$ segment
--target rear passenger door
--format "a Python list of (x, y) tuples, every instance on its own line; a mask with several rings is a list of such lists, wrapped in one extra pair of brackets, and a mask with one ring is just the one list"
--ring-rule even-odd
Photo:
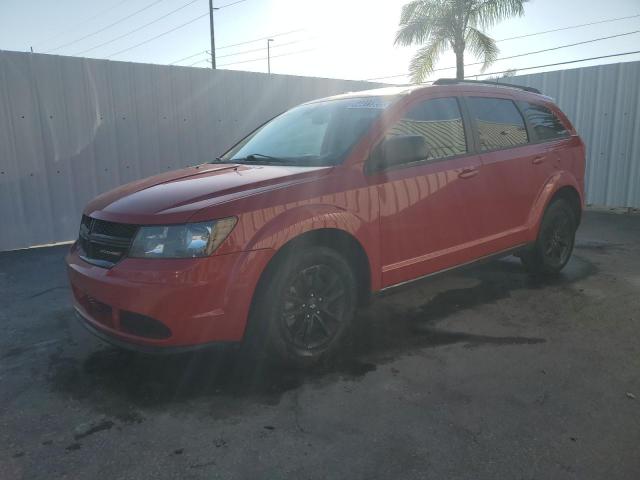
[(529, 213), (537, 194), (536, 182), (532, 178), (533, 167), (546, 155), (545, 146), (531, 143), (523, 116), (514, 101), (509, 97), (496, 94), (491, 96), (466, 96), (465, 100), (471, 119), (477, 148), (481, 155), (482, 167), (483, 191), (482, 234), (492, 251), (507, 249), (525, 241), (524, 234)]
[(531, 142), (537, 145), (539, 154), (533, 162), (530, 174), (530, 180), (536, 192), (540, 192), (551, 176), (557, 171), (563, 168), (571, 170), (573, 166), (568, 164), (562, 165), (568, 159), (573, 158), (572, 151), (576, 146), (571, 140), (571, 133), (553, 112), (552, 110), (542, 104), (524, 101), (519, 101), (518, 105), (523, 113), (528, 126)]

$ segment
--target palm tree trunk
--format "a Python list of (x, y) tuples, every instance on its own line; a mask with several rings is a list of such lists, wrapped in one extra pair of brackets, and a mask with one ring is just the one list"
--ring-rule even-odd
[(455, 51), (456, 57), (456, 76), (457, 80), (464, 80), (464, 50), (460, 51)]

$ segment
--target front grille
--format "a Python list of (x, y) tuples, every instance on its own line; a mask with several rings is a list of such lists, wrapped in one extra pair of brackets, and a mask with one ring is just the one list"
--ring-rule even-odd
[(103, 221), (94, 219), (93, 229), (91, 233), (120, 238), (126, 238), (131, 239), (135, 234), (137, 230), (137, 225), (125, 224)]
[(91, 263), (106, 268), (110, 268), (126, 256), (137, 231), (138, 225), (125, 224), (110, 222), (92, 218), (83, 214), (80, 228), (79, 239), (79, 244), (82, 251), (82, 258)]

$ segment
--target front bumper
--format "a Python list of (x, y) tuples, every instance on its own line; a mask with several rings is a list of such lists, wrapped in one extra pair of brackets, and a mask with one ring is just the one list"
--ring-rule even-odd
[[(212, 343), (241, 341), (243, 337), (251, 300), (260, 275), (272, 255), (272, 250), (260, 250), (192, 259), (124, 259), (110, 270), (92, 265), (81, 259), (74, 244), (66, 258), (68, 273), (72, 289), (74, 308), (87, 328), (107, 341), (143, 351), (182, 350)], [(132, 320), (141, 319), (153, 328), (131, 329)]]
[(111, 335), (104, 330), (96, 328), (91, 320), (76, 309), (75, 313), (78, 320), (87, 331), (103, 341), (119, 348), (133, 352), (152, 355), (179, 354), (189, 353), (216, 347), (235, 344), (235, 342), (215, 342), (186, 346), (159, 346), (139, 344), (121, 340), (117, 337)]

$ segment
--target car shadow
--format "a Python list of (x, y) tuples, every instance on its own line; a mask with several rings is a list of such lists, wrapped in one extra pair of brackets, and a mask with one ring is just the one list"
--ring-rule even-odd
[[(596, 272), (596, 266), (576, 254), (560, 276), (550, 280), (536, 279), (527, 275), (517, 261), (508, 260), (494, 261), (465, 270), (464, 277), (474, 279), (474, 286), (440, 291), (416, 307), (403, 307), (402, 297), (379, 299), (359, 314), (350, 339), (331, 362), (307, 371), (278, 367), (248, 360), (236, 349), (224, 348), (184, 355), (156, 356), (136, 354), (108, 347), (93, 352), (85, 358), (72, 355), (64, 346), (50, 356), (48, 377), (53, 390), (96, 404), (99, 409), (116, 417), (128, 418), (131, 408), (141, 407), (150, 408), (205, 398), (209, 401), (230, 405), (229, 399), (274, 404), (278, 403), (283, 393), (310, 382), (333, 381), (338, 378), (356, 379), (399, 356), (416, 350), (460, 343), (467, 347), (486, 345), (530, 345), (545, 342), (543, 338), (532, 337), (479, 335), (466, 332), (445, 330), (437, 325), (445, 319), (453, 315), (508, 298), (514, 291), (565, 287)], [(420, 297), (434, 279), (411, 288), (410, 294)]]

